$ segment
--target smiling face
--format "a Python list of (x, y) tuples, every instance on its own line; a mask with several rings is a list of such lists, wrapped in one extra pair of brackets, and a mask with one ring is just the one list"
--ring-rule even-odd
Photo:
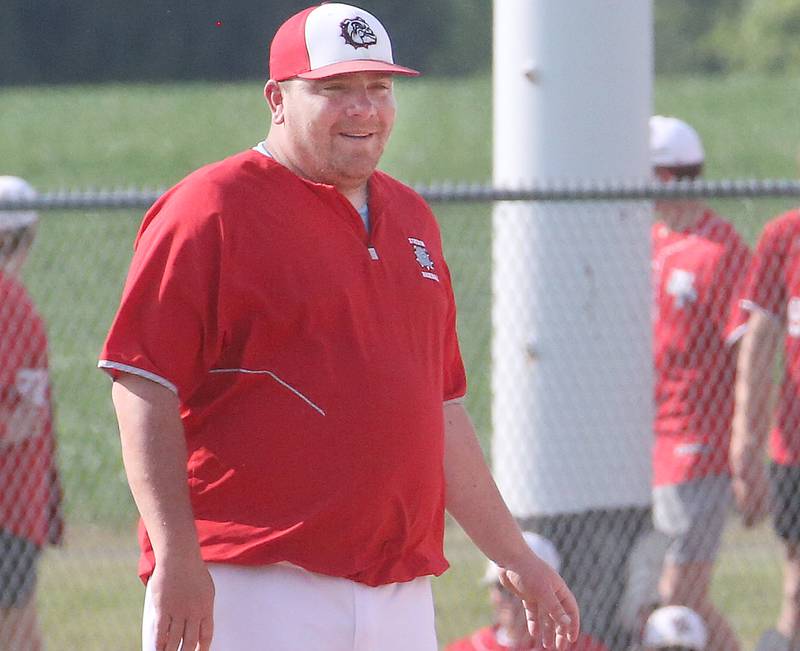
[(280, 83), (270, 80), (265, 87), (265, 96), (272, 111), (272, 127), (266, 144), (277, 159), (298, 174), (308, 179), (333, 185), (345, 193), (359, 187), (366, 187), (367, 180), (377, 166), (393, 126), (396, 112), (392, 76), (384, 73), (361, 72), (341, 75), (318, 80), (294, 79)]

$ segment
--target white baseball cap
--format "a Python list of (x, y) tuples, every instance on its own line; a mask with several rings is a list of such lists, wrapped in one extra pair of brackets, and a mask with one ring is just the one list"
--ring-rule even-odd
[(705, 157), (701, 140), (694, 128), (678, 118), (658, 115), (650, 117), (650, 153), (652, 166), (667, 167), (677, 167), (703, 164)]
[(683, 647), (697, 651), (704, 651), (708, 640), (708, 633), (702, 617), (696, 611), (684, 606), (671, 605), (659, 608), (653, 611), (646, 622), (643, 634), (643, 643), (645, 647), (660, 648), (674, 646)]
[[(36, 192), (28, 183), (19, 177), (11, 176), (0, 176), (0, 199), (32, 199), (36, 197)], [(36, 223), (38, 216), (35, 211), (12, 211), (0, 210), (0, 230), (10, 230), (28, 227)]]
[(353, 72), (382, 72), (410, 76), (419, 75), (418, 71), (394, 64), (390, 39), (384, 27), (374, 15), (362, 9), (346, 4), (330, 2), (308, 8), (291, 17), (278, 28), (270, 47), (270, 78), (277, 81), (298, 77), (306, 79), (317, 79)]
[[(538, 534), (524, 530), (523, 536), (529, 547), (541, 558), (556, 571), (560, 571), (561, 557), (554, 544), (548, 539)], [(500, 574), (500, 567), (490, 560), (487, 567), (481, 583), (492, 584), (499, 580)]]

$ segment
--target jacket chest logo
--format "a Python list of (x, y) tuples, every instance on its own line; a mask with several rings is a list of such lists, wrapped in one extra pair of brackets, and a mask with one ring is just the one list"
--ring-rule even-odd
[(417, 262), (421, 268), (421, 275), (425, 278), (439, 282), (439, 278), (434, 269), (434, 262), (429, 253), (424, 242), (416, 238), (407, 238), (410, 244), (414, 255)]
[(674, 269), (670, 275), (666, 288), (667, 294), (673, 297), (675, 306), (679, 309), (683, 309), (687, 304), (695, 302), (697, 298), (697, 292), (694, 285), (695, 279), (695, 274), (685, 270), (679, 269)]
[(787, 310), (787, 329), (788, 335), (794, 338), (800, 337), (800, 297), (791, 297), (788, 303)]

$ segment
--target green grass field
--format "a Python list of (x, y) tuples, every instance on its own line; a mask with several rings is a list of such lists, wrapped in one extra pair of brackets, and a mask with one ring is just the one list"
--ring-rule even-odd
[[(61, 462), (65, 482), (70, 531), (66, 548), (48, 553), (42, 574), (41, 602), (45, 626), (54, 649), (136, 649), (140, 595), (134, 572), (133, 504), (125, 485), (107, 379), (95, 369), (96, 357), (114, 311), (140, 216), (139, 211), (45, 213), (26, 278), (50, 326)], [(259, 83), (0, 89), (0, 144), (6, 173), (22, 176), (41, 189), (68, 187), (169, 186), (194, 168), (255, 144), (266, 132), (267, 118)], [(709, 178), (796, 177), (795, 155), (800, 141), (800, 122), (796, 117), (800, 79), (738, 77), (730, 79), (667, 79), (658, 81), (655, 96), (656, 112), (678, 115), (695, 125), (706, 142)], [(400, 116), (382, 168), (411, 183), (441, 180), (488, 181), (491, 163), (491, 84), (488, 78), (444, 81), (423, 79), (397, 82)], [(487, 204), (434, 206), (441, 222), (460, 309), (459, 327), (470, 379), (469, 406), (486, 447), (490, 428), (489, 360), (490, 348), (490, 208)], [(753, 532), (729, 531), (714, 591), (751, 648), (761, 628), (774, 619), (778, 593), (778, 551), (767, 528)], [(488, 615), (484, 593), (476, 584), (483, 562), (457, 527), (448, 527), (448, 553), (454, 568), (435, 582), (440, 638), (444, 642), (480, 623)], [(793, 204), (790, 200), (713, 202), (752, 242), (765, 219)]]

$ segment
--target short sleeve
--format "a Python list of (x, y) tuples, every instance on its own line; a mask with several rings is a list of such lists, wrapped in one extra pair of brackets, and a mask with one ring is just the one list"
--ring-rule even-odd
[(741, 305), (745, 310), (750, 311), (760, 309), (780, 318), (784, 317), (786, 301), (786, 284), (782, 271), (784, 264), (786, 240), (782, 221), (775, 221), (766, 225), (759, 240), (752, 259), (742, 295)]
[(735, 344), (743, 334), (748, 314), (741, 306), (747, 274), (752, 258), (750, 250), (737, 234), (728, 248), (720, 272), (720, 285), (724, 288), (721, 294), (719, 311), (723, 318), (722, 325), (725, 339), (728, 344)]
[(184, 192), (173, 195), (153, 208), (146, 216), (138, 238), (119, 307), (104, 345), (99, 366), (115, 377), (123, 372), (141, 375), (174, 390), (184, 402), (204, 381), (208, 369), (219, 354), (221, 337), (217, 317), (220, 277), (222, 236), (219, 216)]
[(444, 267), (448, 297), (448, 310), (446, 318), (443, 342), (443, 398), (444, 402), (458, 401), (464, 398), (467, 390), (466, 374), (460, 351), (457, 332), (457, 314), (456, 306), (449, 269), (445, 262)]
[(2, 336), (0, 343), (0, 400), (6, 407), (14, 407), (21, 398), (36, 404), (45, 404), (48, 382), (47, 338), (44, 325), (24, 287), (5, 279), (0, 279), (0, 300), (2, 304), (0, 311), (0, 332)]
[(47, 354), (47, 338), (44, 324), (24, 286), (8, 279), (0, 278), (0, 400), (0, 407), (9, 413), (13, 413), (22, 406), (27, 414), (29, 425), (17, 426), (13, 432), (8, 430), (6, 422), (0, 422), (0, 440), (8, 442), (10, 436), (16, 442), (35, 436), (49, 426), (50, 414), (50, 383)]

